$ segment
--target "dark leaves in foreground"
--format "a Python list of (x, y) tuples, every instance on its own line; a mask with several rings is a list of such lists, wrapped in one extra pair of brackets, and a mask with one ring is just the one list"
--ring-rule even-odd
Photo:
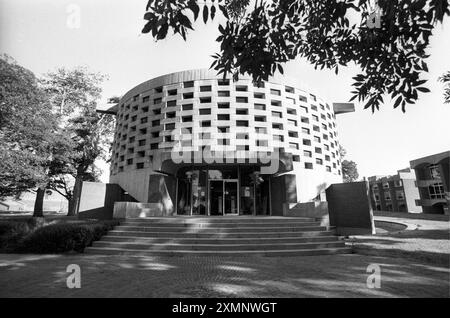
[(448, 71), (438, 79), (440, 82), (444, 83), (444, 102), (446, 103), (450, 103), (450, 71)]
[[(220, 52), (213, 55), (214, 60), (211, 67), (225, 76), (230, 73), (235, 80), (241, 75), (249, 74), (257, 84), (277, 72), (283, 73), (283, 64), (298, 57), (304, 58), (318, 69), (332, 69), (337, 75), (340, 67), (354, 63), (359, 67), (360, 73), (354, 77), (352, 96), (350, 100), (358, 100), (374, 111), (384, 102), (383, 97), (389, 96), (393, 103), (394, 108), (401, 107), (402, 111), (406, 111), (406, 105), (415, 103), (419, 94), (428, 92), (423, 76), (428, 70), (425, 60), (429, 57), (426, 53), (433, 28), (450, 14), (448, 0), (377, 0), (377, 7), (373, 7), (373, 0), (348, 0), (344, 1), (326, 0), (277, 0), (269, 1), (257, 0), (252, 6), (248, 0), (163, 0), (149, 0), (144, 17), (147, 22), (141, 32), (150, 33), (157, 40), (164, 39), (170, 30), (186, 39), (187, 33), (201, 13), (203, 22), (216, 18), (216, 11), (221, 13), (225, 20), (219, 27), (220, 36), (216, 40), (221, 43)], [(350, 21), (348, 17), (359, 17), (357, 22)]]

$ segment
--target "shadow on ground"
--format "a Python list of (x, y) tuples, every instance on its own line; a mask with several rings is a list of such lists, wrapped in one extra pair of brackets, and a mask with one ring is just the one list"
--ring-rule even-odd
[[(238, 258), (226, 257), (138, 257), (83, 255), (20, 255), (0, 255), (0, 297), (7, 297), (449, 297), (449, 271), (447, 267), (396, 258), (360, 255), (336, 255), (297, 257), (242, 257)], [(66, 284), (67, 274), (66, 267), (70, 264), (78, 264), (81, 268), (81, 289), (67, 289)], [(381, 269), (381, 289), (371, 289), (367, 287), (367, 267), (371, 264), (378, 264)]]
[(357, 236), (346, 241), (352, 245), (354, 252), (359, 254), (370, 255), (384, 256), (413, 259), (432, 264), (444, 266), (448, 268), (450, 265), (450, 233), (449, 229), (419, 229), (415, 230), (409, 230), (392, 233), (386, 233), (369, 236)]

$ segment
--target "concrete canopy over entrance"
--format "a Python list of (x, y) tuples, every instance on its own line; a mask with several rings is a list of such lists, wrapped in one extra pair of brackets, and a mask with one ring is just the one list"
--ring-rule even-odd
[[(213, 153), (209, 157), (201, 153), (192, 152), (184, 155), (183, 162), (177, 163), (168, 152), (162, 155), (162, 161), (153, 163), (153, 169), (158, 174), (150, 176), (150, 180), (158, 179), (157, 183), (166, 182), (176, 186), (173, 190), (167, 191), (174, 207), (172, 214), (181, 215), (272, 215), (272, 207), (271, 183), (276, 181), (277, 176), (282, 173), (286, 173), (292, 170), (292, 154), (281, 152), (276, 156), (271, 155), (259, 160), (260, 156), (256, 155), (252, 158), (221, 158), (222, 154), (217, 155)], [(161, 192), (160, 183), (150, 196), (156, 199), (163, 200), (156, 192)], [(274, 203), (283, 202), (282, 198), (275, 197)], [(149, 181), (154, 184), (149, 189), (155, 189), (156, 182)], [(282, 206), (274, 208), (280, 212)]]

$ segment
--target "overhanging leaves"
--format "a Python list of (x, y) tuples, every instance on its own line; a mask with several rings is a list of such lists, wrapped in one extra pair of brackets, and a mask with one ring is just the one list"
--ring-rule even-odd
[[(197, 20), (202, 5), (202, 18), (205, 23), (215, 18), (217, 7), (227, 21), (219, 27), (220, 36), (216, 39), (220, 44), (220, 52), (215, 55), (211, 67), (224, 76), (231, 74), (233, 79), (237, 79), (240, 74), (250, 74), (256, 83), (267, 79), (277, 71), (282, 72), (281, 65), (298, 57), (304, 58), (317, 69), (332, 69), (337, 74), (340, 67), (346, 66), (353, 61), (360, 69), (360, 73), (355, 78), (354, 89), (350, 100), (358, 100), (374, 111), (382, 104), (384, 95), (390, 96), (396, 109), (399, 105), (404, 112), (407, 104), (416, 102), (420, 93), (425, 93), (429, 91), (424, 85), (423, 73), (428, 72), (426, 51), (434, 26), (450, 14), (448, 0), (377, 0), (378, 7), (373, 7), (373, 0), (348, 0), (344, 1), (326, 0), (291, 0), (255, 1), (251, 9), (248, 0), (219, 0), (215, 1), (169, 0), (160, 1), (150, 0), (147, 5), (148, 12), (143, 17), (148, 21), (141, 32), (150, 34), (158, 40), (165, 38), (169, 29), (186, 39), (187, 29), (192, 29), (193, 22)], [(359, 17), (359, 21), (351, 23), (348, 16)]]

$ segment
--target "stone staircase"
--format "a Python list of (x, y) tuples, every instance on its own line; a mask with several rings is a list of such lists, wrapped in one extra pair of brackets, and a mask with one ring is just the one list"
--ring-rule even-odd
[(94, 242), (92, 247), (86, 248), (85, 252), (92, 254), (127, 255), (137, 255), (198, 256), (203, 255), (226, 256), (244, 256), (253, 255), (276, 256), (294, 256), (345, 253), (351, 253), (351, 249), (330, 230), (310, 218), (290, 217), (251, 217), (240, 216), (236, 217), (157, 217), (126, 219), (118, 226), (99, 241)]

